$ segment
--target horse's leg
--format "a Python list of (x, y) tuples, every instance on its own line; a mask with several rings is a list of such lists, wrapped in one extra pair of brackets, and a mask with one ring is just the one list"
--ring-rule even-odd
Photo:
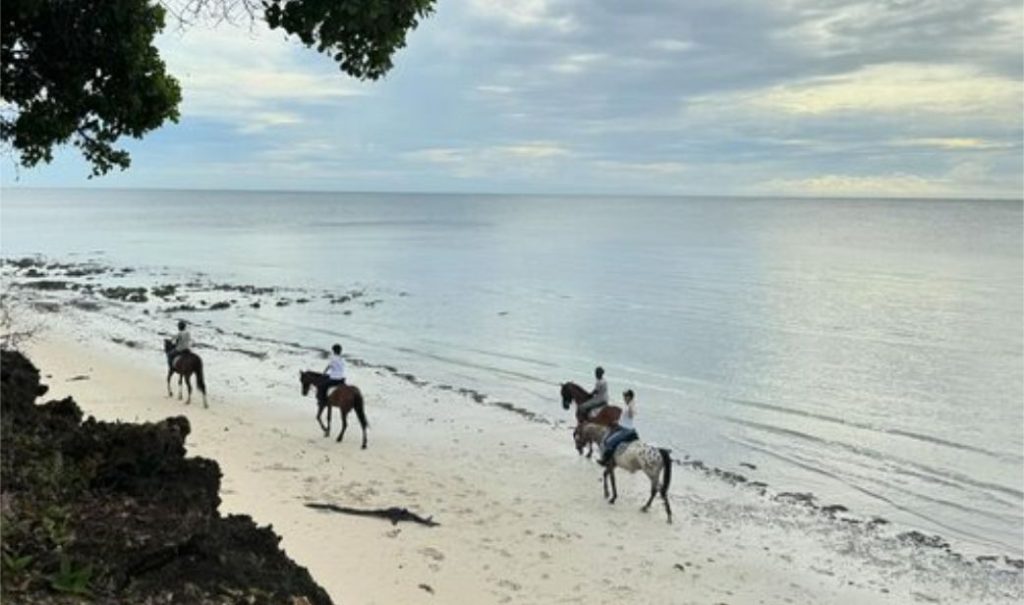
[(592, 458), (593, 448), (593, 441), (589, 441), (591, 442), (588, 442), (588, 451), (586, 455), (587, 460)]
[(316, 417), (316, 419), (320, 427), (324, 432), (325, 436), (329, 436), (329, 430), (327, 426), (325, 426), (321, 418), (323, 413), (326, 406), (318, 403), (318, 411)]
[(347, 428), (347, 417), (349, 410), (343, 407), (338, 410), (342, 417), (342, 428), (336, 441), (336, 442), (340, 443), (342, 440), (344, 435)]
[(659, 484), (657, 476), (657, 472), (661, 469), (654, 469), (654, 473), (653, 476), (650, 470), (645, 470), (645, 472), (648, 476), (651, 484), (651, 489), (650, 496), (646, 503), (641, 507), (641, 511), (647, 512), (658, 490)]
[(173, 397), (173, 393), (171, 385), (171, 380), (174, 372), (174, 368), (168, 367), (167, 382), (168, 397)]
[(178, 399), (182, 401), (183, 397), (182, 386), (184, 378), (184, 374), (183, 373), (179, 373), (179, 382), (178, 384), (179, 388)]
[(609, 497), (608, 478), (611, 471), (611, 467), (606, 468), (603, 474), (603, 484), (604, 496), (607, 501)]
[(331, 426), (332, 408), (333, 406), (329, 400), (326, 405), (327, 409), (327, 427), (325, 431), (325, 437), (330, 437)]
[(610, 463), (608, 472), (610, 477), (611, 485), (612, 496), (610, 500), (609, 499), (609, 504), (614, 504), (617, 499), (617, 489), (614, 470), (614, 463)]
[(185, 375), (185, 384), (187, 388), (188, 396), (185, 402), (186, 405), (189, 405), (190, 403), (192, 391), (191, 380), (191, 375)]

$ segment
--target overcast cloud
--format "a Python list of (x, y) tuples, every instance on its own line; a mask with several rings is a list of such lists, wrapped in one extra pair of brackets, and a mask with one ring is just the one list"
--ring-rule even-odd
[[(440, 0), (437, 14), (423, 23), (397, 57), (395, 70), (382, 82), (362, 83), (343, 77), (332, 62), (275, 33), (222, 27), (164, 34), (159, 47), (184, 88), (183, 120), (131, 145), (134, 161), (129, 172), (91, 181), (89, 185), (112, 186), (438, 191), (1013, 197), (1022, 197), (1022, 7), (1019, 0), (759, 1), (706, 0), (625, 2), (606, 0)], [(83, 186), (89, 169), (71, 153), (64, 153), (52, 167), (15, 173), (9, 161), (4, 165), (3, 184)]]

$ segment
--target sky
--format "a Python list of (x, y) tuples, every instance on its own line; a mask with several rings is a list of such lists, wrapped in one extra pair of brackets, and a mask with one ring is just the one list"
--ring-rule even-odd
[(344, 76), (331, 60), (262, 25), (169, 27), (157, 42), (162, 55), (183, 87), (182, 119), (127, 145), (134, 159), (129, 171), (89, 180), (89, 167), (72, 151), (61, 152), (52, 165), (29, 170), (4, 157), (0, 179), (5, 186), (120, 187), (442, 192), (1024, 198), (1024, 155), (1022, 151), (1024, 8), (1019, 0), (639, 0), (438, 0), (436, 12), (411, 33), (386, 79), (365, 83)]

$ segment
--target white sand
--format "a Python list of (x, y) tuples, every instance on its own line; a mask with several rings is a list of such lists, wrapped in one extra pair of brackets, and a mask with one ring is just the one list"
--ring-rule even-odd
[[(127, 321), (108, 329), (147, 344), (140, 350), (112, 343), (89, 313), (68, 308), (59, 314), (39, 314), (49, 327), (25, 348), (51, 387), (47, 399), (72, 395), (86, 412), (104, 420), (148, 421), (187, 414), (194, 430), (187, 443), (190, 454), (217, 459), (224, 473), (221, 512), (250, 514), (261, 524), (270, 524), (283, 538), (283, 547), (340, 603), (730, 603), (1011, 603), (1020, 599), (1019, 577), (993, 582), (993, 571), (962, 565), (937, 550), (904, 547), (884, 531), (834, 521), (799, 506), (775, 502), (749, 488), (735, 487), (691, 469), (676, 466), (671, 491), (676, 522), (669, 526), (657, 499), (647, 515), (638, 511), (649, 489), (644, 476), (619, 475), (620, 501), (611, 507), (602, 500), (599, 466), (575, 455), (568, 429), (531, 422), (507, 411), (480, 405), (457, 393), (416, 386), (382, 371), (354, 368), (354, 380), (366, 394), (370, 422), (369, 449), (362, 452), (354, 414), (343, 444), (324, 439), (314, 420), (314, 400), (299, 398), (297, 370), (322, 364), (319, 360), (260, 360), (221, 351), (204, 351), (211, 407), (204, 410), (198, 397), (189, 408), (165, 395), (163, 358), (156, 337), (138, 322)], [(402, 506), (442, 523), (436, 528), (309, 510), (306, 501), (370, 508)]]

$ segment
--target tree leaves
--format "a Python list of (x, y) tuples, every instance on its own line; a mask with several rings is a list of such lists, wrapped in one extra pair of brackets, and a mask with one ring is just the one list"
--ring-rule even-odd
[(0, 137), (12, 146), (26, 168), (52, 160), (55, 145), (74, 144), (92, 165), (92, 175), (101, 175), (115, 167), (126, 168), (131, 161), (127, 152), (114, 146), (123, 135), (138, 138), (169, 120), (176, 121), (181, 94), (178, 82), (165, 71), (165, 66), (153, 44), (154, 36), (164, 28), (164, 10), (146, 0), (3, 0), (0, 53), (2, 98), (14, 111), (0, 117)]
[(298, 37), (305, 45), (333, 58), (344, 72), (357, 78), (377, 80), (393, 67), (391, 56), (405, 45), (406, 34), (433, 12), (433, 0), (264, 0), (266, 22), (273, 28), (279, 28)]
[[(74, 145), (92, 166), (92, 176), (103, 175), (115, 168), (125, 169), (131, 164), (128, 152), (115, 146), (122, 137), (140, 138), (168, 121), (177, 122), (181, 91), (177, 80), (166, 72), (165, 65), (153, 43), (155, 35), (164, 29), (165, 9), (149, 0), (3, 0), (0, 27), (0, 90), (5, 107), (0, 110), (0, 139), (12, 149), (23, 166), (31, 167), (52, 161), (55, 146)], [(295, 35), (305, 45), (333, 58), (344, 73), (363, 79), (376, 80), (392, 69), (392, 54), (405, 46), (406, 34), (433, 11), (434, 0), (263, 0), (264, 16), (270, 27)], [(223, 3), (226, 12), (234, 0), (212, 0), (212, 4)], [(203, 0), (202, 11), (214, 10)]]

